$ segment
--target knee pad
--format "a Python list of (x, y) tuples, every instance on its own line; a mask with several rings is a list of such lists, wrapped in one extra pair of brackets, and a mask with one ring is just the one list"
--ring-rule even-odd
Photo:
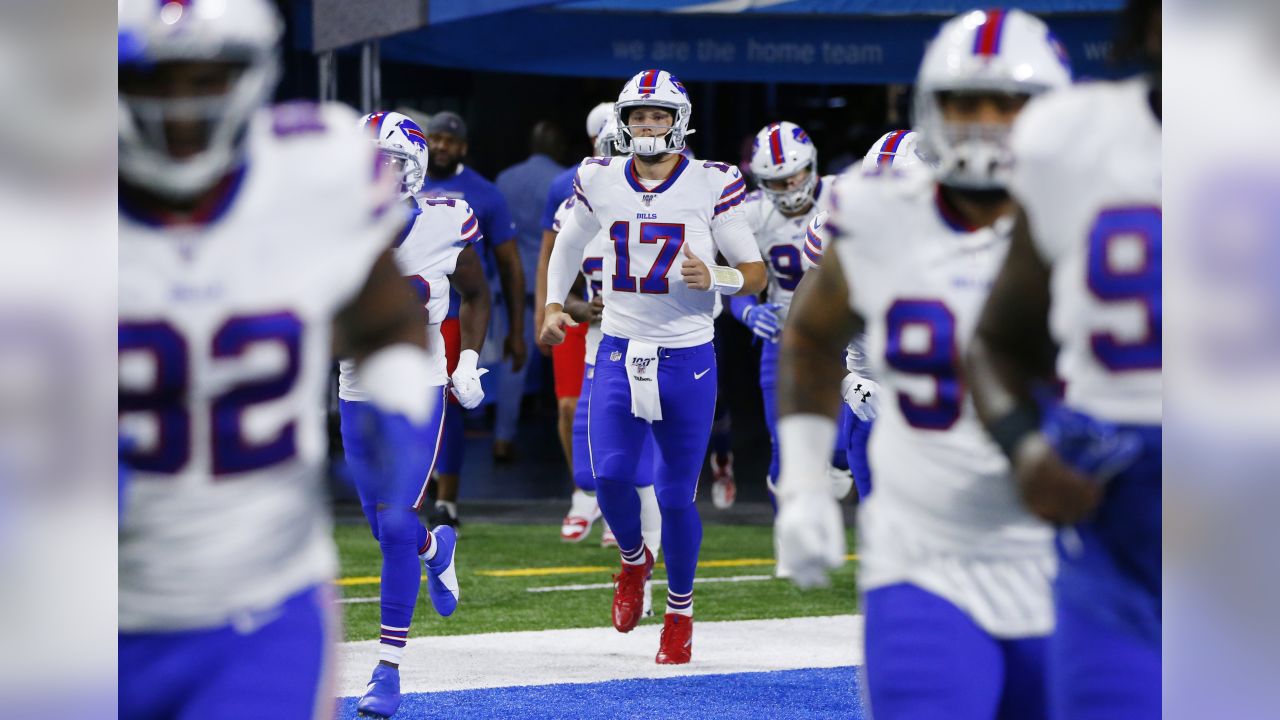
[(694, 493), (691, 487), (671, 486), (658, 488), (655, 484), (658, 505), (663, 512), (678, 511), (694, 506)]
[(597, 483), (614, 482), (630, 487), (634, 485), (636, 471), (635, 462), (622, 453), (611, 453), (602, 457), (593, 453), (590, 457)]

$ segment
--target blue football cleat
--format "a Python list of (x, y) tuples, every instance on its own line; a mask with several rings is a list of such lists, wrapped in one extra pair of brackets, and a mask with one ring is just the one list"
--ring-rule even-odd
[(374, 670), (366, 692), (357, 705), (357, 716), (361, 717), (387, 719), (393, 716), (401, 704), (400, 683), (398, 669), (385, 664), (379, 663)]
[(453, 527), (441, 524), (431, 531), (436, 547), (436, 552), (433, 558), (424, 562), (427, 572), (429, 594), (433, 605), (438, 614), (446, 617), (452, 614), (457, 607), (459, 596), (459, 588), (454, 561), (456, 546), (456, 533)]

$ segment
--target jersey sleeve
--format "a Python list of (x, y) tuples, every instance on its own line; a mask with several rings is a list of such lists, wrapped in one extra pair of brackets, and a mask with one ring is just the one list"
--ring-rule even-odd
[(575, 198), (571, 196), (562, 201), (558, 206), (550, 230), (555, 233), (559, 233), (563, 224), (569, 213), (573, 211), (573, 208), (576, 203)]
[(712, 215), (711, 232), (718, 250), (732, 266), (750, 262), (758, 262), (762, 260), (759, 247), (742, 206), (747, 196), (745, 180), (735, 166), (726, 171), (727, 180), (723, 185), (716, 183), (712, 186), (716, 191)]
[(478, 243), (485, 237), (481, 230), (479, 220), (472, 207), (464, 200), (458, 200), (460, 220), (459, 240), (455, 243), (460, 251), (467, 246)]
[[(601, 165), (592, 164), (588, 158), (579, 167), (572, 180), (572, 197), (571, 215), (582, 230), (593, 234), (601, 228), (593, 208), (589, 197), (595, 176)], [(562, 226), (566, 223), (562, 220)]]

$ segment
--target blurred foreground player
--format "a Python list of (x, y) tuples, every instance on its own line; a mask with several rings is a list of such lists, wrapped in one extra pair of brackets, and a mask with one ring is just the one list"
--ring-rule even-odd
[[(422, 183), (427, 154), (425, 135), (416, 123), (400, 113), (377, 112), (362, 118), (361, 125), (401, 182), (401, 198), (411, 210), (411, 217), (393, 244), (393, 256), (400, 272), (418, 292), (420, 301), (426, 309), (426, 331), (433, 364), (430, 381), (438, 403), (428, 425), (428, 470), (418, 477), (386, 477), (365, 441), (375, 408), (370, 407), (353, 362), (344, 359), (340, 364), (339, 393), (342, 436), (346, 459), (354, 477), (364, 513), (382, 553), (379, 661), (367, 691), (356, 706), (363, 717), (391, 717), (400, 706), (399, 669), (420, 588), (421, 568), (425, 568), (432, 605), (441, 616), (450, 616), (458, 603), (459, 590), (454, 563), (456, 536), (453, 528), (443, 524), (428, 532), (417, 517), (439, 449), (447, 386), (465, 409), (477, 406), (484, 398), (477, 361), (488, 321), (489, 291), (475, 246), (481, 237), (478, 221), (466, 201), (450, 199), (418, 199), (413, 196)], [(451, 379), (447, 374), (440, 325), (448, 309), (450, 289), (455, 287), (460, 295), (461, 359)]]
[(944, 717), (979, 720), (1045, 717), (1044, 656), (1054, 619), (1050, 586), (1055, 566), (1051, 529), (1020, 505), (1005, 457), (985, 433), (959, 379), (961, 350), (967, 346), (990, 284), (1007, 250), (1014, 206), (1001, 184), (1008, 167), (1007, 139), (1014, 119), (1030, 97), (1070, 83), (1070, 71), (1043, 22), (1021, 11), (971, 12), (946, 22), (926, 50), (916, 86), (916, 116), (928, 154), (940, 159), (932, 174), (847, 174), (835, 185), (829, 227), (833, 239), (810, 285), (798, 291), (783, 339), (780, 437), (783, 453), (777, 526), (781, 562), (801, 584), (822, 581), (824, 568), (843, 561), (845, 531), (820, 462), (831, 442), (843, 368), (833, 359), (865, 321), (869, 362), (884, 391), (869, 451), (877, 486), (859, 513), (861, 583), (866, 618), (864, 671), (871, 709), (878, 720)]
[[(1033, 102), (1019, 119), (1011, 142), (1016, 160), (1009, 188), (1022, 207), (1009, 254), (987, 302), (969, 358), (971, 387), (983, 420), (1012, 463), (1023, 499), (1034, 513), (1059, 526), (1059, 573), (1054, 587), (1057, 624), (1048, 660), (1052, 717), (1061, 719), (1154, 718), (1161, 717), (1162, 360), (1160, 7), (1153, 1), (1132, 3), (1129, 12), (1136, 48), (1142, 48), (1152, 73), (1125, 81), (1083, 84)], [(1060, 407), (1039, 409), (1034, 392), (1056, 381), (1053, 344), (1057, 343), (1056, 376), (1066, 383), (1065, 398)]]
[(394, 193), (395, 181), (356, 130), (356, 117), (343, 107), (294, 104), (263, 110), (279, 74), (275, 53), (282, 26), (271, 5), (262, 1), (168, 3), (128, 0), (119, 3), (119, 406), (121, 435), (133, 442), (123, 457), (131, 469), (119, 539), (119, 710), (122, 718), (332, 718), (331, 664), (336, 628), (331, 588), (336, 562), (322, 479), (325, 430), (321, 404), (335, 345), (357, 361), (370, 400), (369, 445), (390, 478), (421, 477), (426, 471), (425, 430), (439, 397), (431, 389), (423, 312), (386, 249), (405, 219)]
[[(636, 491), (636, 461), (645, 438), (651, 431), (659, 459), (654, 474), (662, 520), (664, 551), (669, 580), (667, 608), (657, 663), (687, 663), (691, 657), (693, 584), (702, 530), (693, 497), (711, 429), (717, 391), (712, 319), (716, 293), (756, 293), (765, 287), (765, 269), (738, 207), (746, 194), (745, 181), (731, 165), (689, 159), (683, 155), (691, 108), (685, 87), (666, 71), (647, 70), (627, 81), (614, 108), (620, 136), (617, 148), (632, 158), (587, 158), (574, 181), (575, 207), (562, 225), (548, 265), (547, 302), (541, 339), (552, 346), (564, 340), (564, 327), (576, 325), (562, 307), (589, 243), (604, 228), (610, 239), (604, 245), (603, 334), (597, 359), (588, 418), (590, 453), (600, 507), (616, 535), (623, 565), (617, 577), (612, 616), (616, 630), (630, 632), (641, 616), (643, 588), (655, 561), (642, 540), (640, 503)], [(712, 265), (718, 252), (735, 268)]]
[[(837, 452), (844, 452), (851, 479), (857, 490), (859, 501), (866, 500), (872, 488), (872, 478), (867, 453), (867, 446), (879, 402), (879, 388), (865, 365), (864, 337), (860, 333), (847, 345), (844, 362), (848, 373), (841, 382), (841, 394), (845, 402), (840, 409), (837, 440)], [(886, 133), (869, 149), (860, 166), (846, 172), (868, 175), (920, 173), (928, 175), (929, 167), (918, 151), (919, 132), (900, 129)], [(814, 215), (807, 229), (803, 260), (807, 270), (821, 263), (824, 250), (830, 240), (826, 225), (829, 213), (824, 209)], [(833, 473), (833, 479), (842, 479)]]

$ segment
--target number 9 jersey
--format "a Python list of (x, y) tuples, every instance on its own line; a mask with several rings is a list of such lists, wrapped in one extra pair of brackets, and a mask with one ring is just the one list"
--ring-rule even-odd
[(1034, 100), (1018, 118), (1012, 140), (1016, 161), (1009, 188), (1027, 214), (1037, 251), (1051, 270), (1050, 330), (1059, 346), (1058, 374), (1066, 383), (1066, 405), (1089, 415), (1117, 423), (1159, 425), (1162, 418), (1161, 127), (1147, 105), (1147, 84), (1142, 78), (1119, 83), (1087, 83)]
[[(876, 487), (860, 514), (859, 525), (866, 547), (861, 579), (864, 589), (911, 581), (951, 599), (988, 631), (1001, 636), (1045, 633), (1053, 625), (1046, 578), (1054, 563), (1050, 528), (1026, 512), (1018, 497), (1007, 460), (983, 428), (961, 378), (960, 362), (974, 331), (991, 285), (1007, 254), (1012, 218), (1004, 218), (991, 227), (971, 228), (945, 203), (929, 173), (862, 176), (855, 172), (836, 181), (826, 227), (832, 238), (827, 254), (835, 253), (848, 284), (851, 309), (865, 320), (867, 361), (883, 392), (868, 451)], [(1039, 570), (1035, 572), (1007, 571), (1002, 591), (977, 591), (958, 573), (939, 571), (940, 558), (1023, 558)]]
[(119, 538), (119, 630), (183, 630), (248, 621), (300, 590), (332, 578), (335, 562), (321, 475), (327, 452), (323, 401), (332, 363), (332, 319), (363, 287), (371, 267), (406, 220), (391, 177), (356, 127), (356, 117), (344, 107), (294, 104), (260, 112), (249, 124), (244, 165), (224, 181), (198, 224), (175, 225), (122, 204), (119, 228), (119, 430), (133, 448), (123, 456), (131, 471)]

